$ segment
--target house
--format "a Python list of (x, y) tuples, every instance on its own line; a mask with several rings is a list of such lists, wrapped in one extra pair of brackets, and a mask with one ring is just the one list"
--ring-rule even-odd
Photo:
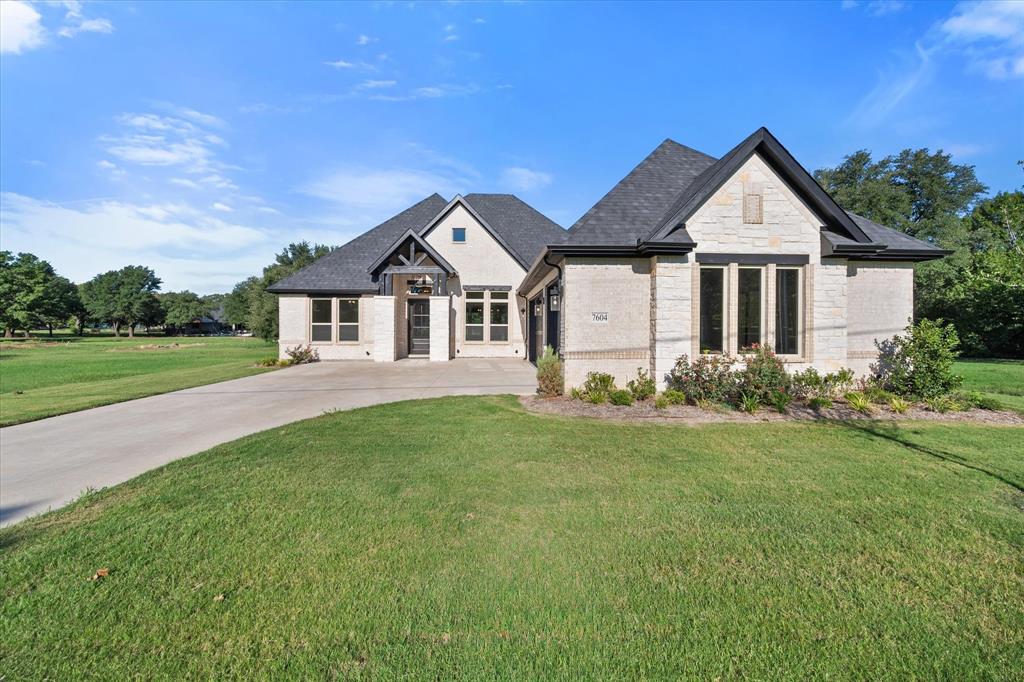
[(760, 128), (719, 159), (666, 139), (566, 232), (514, 196), (472, 194), (446, 202), (435, 194), (269, 289), (281, 295), (281, 348), (313, 342), (324, 359), (359, 358), (387, 361), (420, 355), (440, 362), (459, 357), (502, 356), (534, 360), (546, 344), (555, 348), (564, 360), (566, 386), (579, 386), (589, 371), (610, 372), (621, 384), (644, 367), (661, 383), (680, 356), (723, 352), (736, 356), (756, 343), (770, 346), (793, 371), (813, 366), (825, 372), (848, 366), (863, 375), (877, 356), (876, 343), (901, 331), (913, 313), (913, 263), (942, 257), (945, 251), (843, 210), (767, 130)]

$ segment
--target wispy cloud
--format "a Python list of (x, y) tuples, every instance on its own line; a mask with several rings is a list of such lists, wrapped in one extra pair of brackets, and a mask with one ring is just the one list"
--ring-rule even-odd
[(231, 206), (221, 202), (216, 202), (212, 204), (211, 208), (218, 211), (225, 212), (229, 213), (235, 211)]
[(185, 172), (209, 175), (220, 186), (231, 186), (230, 182), (220, 175), (225, 166), (216, 160), (216, 148), (225, 147), (226, 143), (222, 137), (208, 130), (208, 126), (223, 128), (226, 124), (221, 118), (192, 109), (165, 104), (161, 108), (174, 112), (179, 116), (169, 116), (152, 113), (123, 113), (116, 118), (120, 131), (115, 134), (104, 135), (100, 139), (107, 153), (123, 162), (143, 166), (181, 167)]
[(457, 32), (457, 26), (454, 24), (447, 24), (443, 29), (445, 34), (443, 40), (446, 42), (450, 42), (458, 40), (459, 36)]
[(364, 34), (360, 34), (356, 40), (356, 45), (361, 46), (365, 46), (375, 42), (379, 39)]
[(543, 188), (549, 185), (553, 182), (553, 176), (546, 172), (520, 167), (508, 167), (503, 170), (500, 181), (503, 186), (519, 191), (527, 192)]
[(17, 54), (40, 47), (46, 43), (46, 31), (41, 22), (41, 15), (28, 3), (15, 0), (0, 2), (0, 53)]
[(963, 50), (968, 59), (968, 67), (973, 71), (995, 80), (1024, 77), (1024, 3), (1015, 1), (962, 3), (956, 7), (953, 15), (941, 24), (941, 31), (948, 43)]
[(375, 90), (393, 87), (397, 85), (397, 80), (366, 80), (355, 86), (355, 90)]

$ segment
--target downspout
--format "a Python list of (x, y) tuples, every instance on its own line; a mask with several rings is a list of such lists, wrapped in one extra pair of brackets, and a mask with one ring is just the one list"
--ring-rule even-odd
[[(549, 263), (547, 259), (550, 252), (545, 252), (542, 261), (545, 265), (555, 268), (558, 273), (556, 280), (558, 284), (559, 304), (560, 308), (558, 318), (559, 322), (558, 339), (558, 355), (560, 359), (562, 358), (563, 348), (562, 330), (564, 322), (562, 312), (562, 308), (564, 308), (564, 286), (562, 281), (564, 273), (561, 267), (558, 263)], [(549, 304), (547, 294), (547, 289), (545, 286), (544, 294), (546, 305)]]

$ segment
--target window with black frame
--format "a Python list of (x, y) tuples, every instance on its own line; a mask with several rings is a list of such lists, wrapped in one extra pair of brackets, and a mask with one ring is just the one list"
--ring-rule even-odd
[(798, 355), (800, 351), (799, 347), (800, 291), (800, 270), (792, 268), (777, 268), (776, 273), (776, 309), (775, 332), (775, 352), (780, 355)]
[(700, 287), (700, 323), (699, 336), (701, 353), (722, 353), (724, 348), (724, 268), (701, 267), (699, 273)]
[(762, 268), (740, 268), (738, 272), (737, 302), (738, 322), (737, 336), (738, 348), (741, 352), (749, 349), (762, 342)]
[(331, 299), (311, 299), (311, 321), (310, 340), (313, 342), (330, 342), (332, 339), (332, 303)]

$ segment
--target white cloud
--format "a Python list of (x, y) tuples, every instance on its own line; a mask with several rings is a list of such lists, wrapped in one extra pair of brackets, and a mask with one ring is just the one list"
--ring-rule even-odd
[(333, 61), (324, 61), (323, 63), (334, 68), (339, 69), (347, 69), (354, 68), (355, 64), (341, 59)]
[(232, 207), (224, 203), (220, 202), (216, 202), (210, 207), (218, 211), (231, 213), (235, 210)]
[(864, 96), (846, 119), (847, 123), (860, 127), (872, 128), (880, 124), (905, 100), (932, 78), (933, 72), (933, 54), (936, 48), (927, 49), (918, 42), (912, 55), (905, 55), (903, 64), (886, 70), (879, 75), (878, 84)]
[(102, 18), (96, 19), (83, 19), (77, 25), (65, 26), (58, 30), (58, 35), (62, 37), (69, 38), (73, 37), (79, 33), (87, 32), (98, 33), (113, 33), (114, 27), (110, 20)]
[(102, 160), (96, 163), (100, 168), (109, 169), (114, 169), (118, 167), (113, 163), (107, 160)]
[(459, 40), (459, 35), (455, 34), (449, 34), (444, 37), (444, 42), (451, 42)]
[(841, 10), (848, 10), (856, 8), (858, 4), (857, 0), (842, 0), (841, 5)]
[(36, 253), (50, 261), (59, 272), (77, 282), (85, 281), (98, 273), (136, 262), (153, 268), (164, 281), (163, 290), (188, 288), (200, 291), (226, 291), (236, 282), (258, 271), (269, 260), (271, 248), (270, 235), (257, 228), (225, 221), (181, 203), (145, 204), (99, 200), (64, 205), (52, 203), (13, 193), (1, 193), (0, 228), (4, 232), (5, 248)]
[(41, 15), (28, 3), (15, 0), (6, 0), (0, 3), (0, 53), (20, 54), (24, 51), (33, 49), (42, 46), (46, 39), (46, 32), (41, 22)]
[(501, 184), (512, 189), (525, 192), (540, 189), (551, 184), (553, 178), (551, 174), (544, 172), (521, 167), (508, 167), (503, 170), (501, 177)]
[(906, 8), (906, 3), (899, 0), (875, 0), (866, 4), (866, 11), (873, 16), (879, 17), (897, 13)]
[(394, 80), (367, 80), (354, 87), (358, 90), (375, 89), (380, 89), (394, 87), (398, 82)]
[(486, 23), (486, 19), (477, 17), (473, 21), (474, 24), (484, 24)]
[(218, 117), (191, 109), (162, 104), (161, 108), (174, 112), (178, 116), (166, 116), (150, 113), (124, 113), (115, 118), (122, 130), (118, 134), (104, 135), (100, 139), (108, 153), (124, 162), (145, 166), (169, 167), (178, 166), (191, 173), (210, 173), (219, 170), (223, 165), (216, 161), (215, 147), (225, 147), (226, 143), (223, 138), (206, 130), (203, 126), (224, 127), (226, 123)]
[(192, 189), (200, 189), (200, 185), (197, 183), (191, 180), (183, 178), (172, 178), (168, 181), (172, 184)]
[(967, 57), (969, 70), (994, 80), (1024, 77), (1024, 3), (1012, 1), (960, 3), (954, 10), (954, 14), (941, 24), (940, 30), (947, 43), (962, 50)]
[(362, 34), (357, 37), (356, 44), (360, 46), (364, 46), (372, 43), (377, 41), (377, 39), (364, 34)]

